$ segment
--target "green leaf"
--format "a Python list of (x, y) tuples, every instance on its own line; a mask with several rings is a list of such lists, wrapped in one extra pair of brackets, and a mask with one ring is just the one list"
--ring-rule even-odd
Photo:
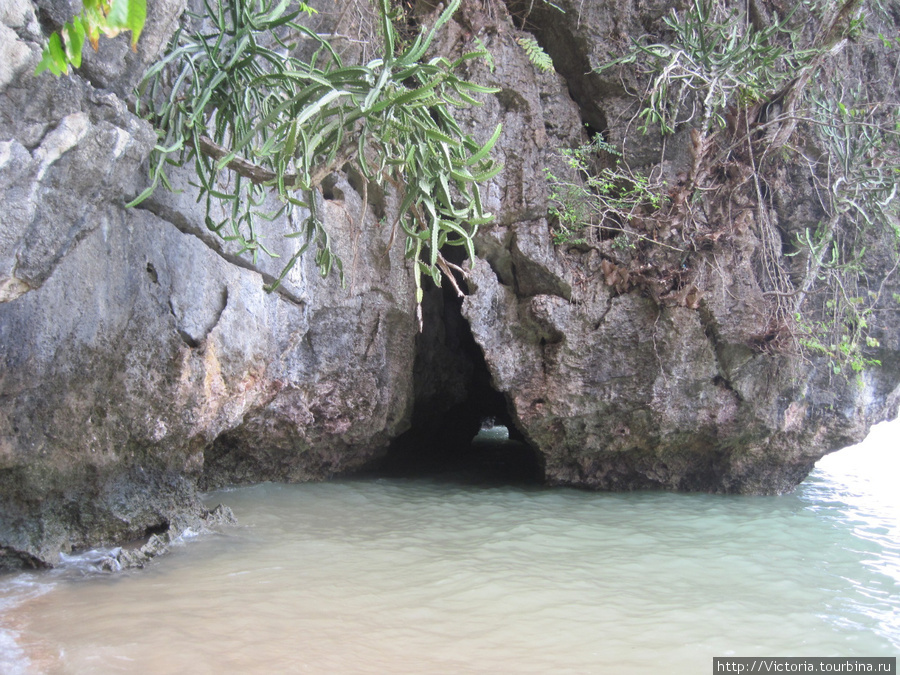
[(493, 178), (503, 170), (504, 166), (499, 163), (495, 163), (493, 167), (481, 173), (477, 174), (473, 176), (474, 181), (479, 182), (485, 182)]
[(146, 18), (146, 0), (112, 0), (104, 24), (100, 25), (100, 29), (104, 32), (127, 30), (132, 30), (132, 48), (134, 48), (143, 29)]
[(393, 58), (395, 51), (395, 44), (396, 36), (392, 21), (390, 19), (390, 8), (388, 0), (381, 0), (380, 7), (380, 13), (382, 21), (382, 35), (385, 42), (385, 50), (387, 58)]
[(156, 186), (155, 182), (148, 187), (133, 200), (126, 204), (126, 208), (132, 208), (138, 205), (144, 201), (152, 195), (155, 190)]
[(502, 131), (502, 124), (498, 124), (494, 132), (488, 141), (473, 155), (466, 160), (466, 165), (470, 166), (484, 159), (490, 152), (496, 143), (500, 136)]
[(48, 44), (42, 53), (42, 59), (36, 69), (35, 74), (39, 74), (48, 69), (52, 74), (57, 76), (68, 73), (68, 64), (60, 37), (57, 33), (52, 33), (48, 41)]
[(126, 25), (132, 32), (132, 49), (136, 51), (136, 46), (145, 24), (147, 12), (146, 5), (146, 0), (128, 0), (128, 12)]
[(462, 90), (470, 91), (478, 93), (491, 94), (499, 93), (501, 89), (496, 87), (486, 86), (463, 80), (458, 80), (453, 83), (454, 88), (458, 93), (462, 94)]
[[(281, 0), (278, 6), (268, 14), (259, 18), (259, 23), (269, 29), (277, 27), (286, 22), (284, 21), (279, 21), (279, 19), (290, 4), (290, 0)], [(288, 21), (297, 15), (297, 11), (291, 15), (289, 15)]]
[(298, 137), (298, 129), (299, 125), (296, 119), (291, 122), (289, 129), (287, 138), (282, 148), (282, 159), (286, 162), (293, 158), (296, 149)]
[(405, 105), (417, 99), (430, 95), (431, 91), (440, 83), (441, 79), (435, 78), (435, 79), (419, 88), (413, 90), (409, 90), (395, 97), (383, 100), (369, 109), (368, 114), (373, 115), (378, 113), (389, 107), (393, 108)]
[(438, 236), (440, 232), (440, 220), (435, 220), (431, 227), (430, 261), (432, 267), (436, 264), (440, 246), (438, 242)]
[(130, 0), (111, 0), (109, 11), (106, 15), (105, 28), (115, 29), (119, 30), (128, 28), (128, 17)]
[(461, 100), (461, 104), (459, 101), (448, 96), (445, 96), (445, 100), (458, 107), (474, 106), (477, 107), (482, 105), (480, 101), (470, 96), (466, 93), (457, 89), (456, 92)]
[(459, 7), (461, 0), (452, 0), (449, 4), (439, 16), (435, 24), (428, 33), (424, 40), (411, 56), (416, 54), (416, 58), (411, 60), (418, 61), (431, 44), (438, 30), (450, 20)]
[(447, 144), (454, 147), (461, 147), (461, 142), (435, 129), (429, 128), (425, 130), (425, 135), (430, 139), (439, 142)]
[[(377, 101), (390, 78), (391, 72), (387, 66), (383, 66), (375, 86), (369, 92), (363, 102), (361, 107), (363, 111), (368, 111), (373, 104)], [(367, 66), (373, 70), (381, 65), (380, 59), (378, 62), (372, 62)]]
[(538, 43), (534, 37), (529, 36), (517, 38), (516, 41), (523, 49), (531, 62), (537, 69), (543, 72), (548, 72), (554, 70), (554, 65), (551, 58)]
[(81, 17), (75, 16), (71, 22), (65, 25), (62, 31), (63, 38), (65, 39), (65, 52), (67, 60), (76, 68), (80, 67), (82, 59), (82, 53), (84, 45), (86, 32)]
[(474, 176), (466, 169), (461, 168), (459, 169), (450, 169), (450, 175), (456, 180), (462, 182), (472, 182), (476, 180), (475, 176)]
[(438, 190), (437, 190), (439, 198), (443, 204), (445, 210), (452, 214), (455, 217), (465, 217), (466, 214), (464, 210), (458, 210), (454, 208), (453, 202), (446, 175), (440, 174), (438, 177)]
[(397, 61), (398, 66), (403, 67), (419, 61), (427, 50), (428, 45), (424, 43), (424, 32), (420, 32), (415, 41), (410, 47)]

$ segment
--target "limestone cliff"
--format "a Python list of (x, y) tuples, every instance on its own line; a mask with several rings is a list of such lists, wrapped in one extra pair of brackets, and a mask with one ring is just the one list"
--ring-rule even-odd
[[(251, 264), (207, 232), (186, 172), (174, 177), (180, 193), (158, 192), (137, 210), (123, 206), (146, 185), (145, 163), (155, 140), (152, 128), (129, 111), (129, 93), (146, 65), (157, 58), (184, 8), (179, 2), (150, 2), (149, 24), (137, 55), (111, 40), (73, 76), (32, 76), (44, 31), (57, 27), (71, 9), (64, 3), (0, 0), (0, 359), (0, 566), (54, 563), (62, 549), (129, 540), (167, 526), (182, 528), (204, 515), (196, 490), (234, 482), (319, 480), (374, 464), (404, 433), (474, 433), (480, 415), (500, 416), (539, 453), (548, 483), (612, 489), (658, 488), (772, 494), (791, 489), (823, 454), (861, 439), (870, 425), (897, 410), (899, 326), (886, 304), (876, 327), (882, 364), (854, 378), (834, 378), (822, 360), (764, 346), (770, 327), (765, 286), (758, 265), (761, 231), (750, 212), (732, 232), (692, 251), (690, 281), (659, 294), (638, 283), (620, 283), (625, 271), (608, 244), (553, 246), (544, 168), (560, 166), (557, 149), (584, 143), (590, 129), (619, 134), (615, 121), (632, 102), (625, 86), (587, 74), (595, 55), (621, 49), (621, 34), (648, 30), (665, 9), (607, 3), (557, 3), (566, 10), (470, 0), (442, 34), (435, 50), (450, 55), (482, 42), (493, 54), (494, 66), (471, 64), (470, 77), (501, 89), (465, 120), (481, 142), (499, 121), (505, 126), (496, 151), (506, 169), (487, 186), (486, 206), (498, 219), (479, 234), (475, 263), (460, 310), (450, 293), (426, 293), (426, 330), (418, 334), (411, 269), (381, 221), (396, 208), (390, 197), (363, 199), (358, 175), (333, 174), (320, 206), (348, 275), (346, 286), (319, 276), (312, 260), (304, 257), (276, 294), (262, 290), (279, 268), (279, 260)], [(349, 0), (333, 5), (319, 2), (321, 31), (353, 36), (348, 51), (375, 39), (368, 2)], [(786, 231), (802, 229), (808, 187), (787, 177), (777, 204)], [(526, 28), (539, 37), (559, 72), (539, 72), (516, 41)], [(676, 139), (665, 170), (674, 176), (690, 162), (688, 140)], [(651, 164), (658, 150), (652, 138), (635, 140), (634, 153)], [(875, 260), (872, 279), (886, 278), (881, 260)], [(885, 297), (898, 290), (895, 278), (887, 278)]]
[[(828, 362), (770, 342), (779, 338), (772, 319), (772, 294), (762, 260), (772, 254), (797, 275), (791, 240), (822, 217), (808, 176), (798, 170), (765, 187), (774, 192), (768, 202), (738, 201), (741, 181), (730, 183), (727, 209), (713, 201), (719, 187), (711, 180), (695, 198), (703, 216), (687, 219), (674, 208), (665, 224), (682, 252), (674, 264), (657, 248), (634, 256), (617, 249), (613, 240), (554, 248), (549, 246), (541, 168), (552, 164), (546, 149), (564, 141), (559, 130), (574, 131), (582, 122), (614, 143), (622, 143), (633, 164), (670, 176), (674, 195), (698, 158), (686, 128), (666, 140), (634, 129), (642, 84), (631, 67), (601, 76), (590, 69), (627, 50), (628, 40), (649, 31), (664, 33), (661, 19), (671, 8), (667, 5), (560, 2), (558, 6), (511, 2), (512, 14), (535, 32), (563, 75), (581, 115), (547, 104), (563, 83), (517, 83), (514, 88), (528, 113), (545, 124), (529, 124), (536, 141), (503, 146), (507, 165), (519, 172), (498, 203), (502, 223), (484, 237), (464, 312), (484, 353), (497, 388), (506, 394), (519, 429), (544, 456), (547, 482), (610, 489), (660, 488), (770, 494), (791, 490), (824, 454), (860, 440), (873, 422), (896, 413), (898, 373), (894, 262), (897, 248), (870, 251), (867, 270), (872, 288), (882, 291), (877, 310), (881, 365), (851, 377), (835, 377)], [(896, 66), (896, 58), (882, 51), (878, 42), (863, 40), (829, 67), (860, 85), (868, 68), (882, 101), (897, 100), (887, 72)], [(734, 163), (717, 171), (740, 171)], [(785, 9), (771, 5), (770, 16)], [(506, 121), (515, 113), (497, 113)]]
[[(346, 289), (334, 279), (322, 279), (311, 259), (296, 267), (278, 293), (266, 294), (263, 283), (279, 267), (257, 268), (231, 254), (207, 232), (186, 180), (184, 193), (163, 193), (135, 210), (123, 206), (144, 188), (144, 164), (155, 140), (152, 128), (129, 112), (123, 99), (77, 74), (67, 77), (33, 76), (40, 34), (34, 6), (24, 3), (8, 10), (3, 23), (21, 57), (4, 83), (0, 123), (0, 191), (2, 202), (2, 269), (0, 415), (0, 549), (9, 559), (53, 563), (61, 549), (130, 540), (167, 526), (185, 527), (202, 515), (196, 485), (259, 480), (319, 480), (363, 464), (409, 426), (416, 325), (411, 277), (401, 251), (386, 252), (390, 233), (376, 227), (375, 204), (360, 224), (361, 199), (344, 176), (337, 177), (321, 207), (348, 269)], [(152, 12), (145, 46), (165, 44), (152, 28), (170, 31), (180, 8), (150, 2)], [(103, 41), (113, 54), (85, 67), (99, 83), (122, 63), (119, 44)]]

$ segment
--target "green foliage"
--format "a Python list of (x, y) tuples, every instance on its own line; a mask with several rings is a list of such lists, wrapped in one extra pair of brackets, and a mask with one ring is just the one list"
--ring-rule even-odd
[[(900, 176), (900, 114), (895, 106), (879, 100), (868, 83), (857, 83), (852, 91), (843, 80), (829, 83), (821, 75), (826, 59), (850, 40), (863, 40), (865, 26), (856, 1), (814, 3), (803, 10), (817, 15), (820, 25), (809, 47), (801, 49), (803, 21), (776, 17), (766, 25), (751, 20), (744, 5), (729, 5), (722, 0), (691, 0), (684, 11), (673, 10), (664, 20), (669, 42), (636, 41), (629, 53), (599, 67), (597, 73), (621, 64), (635, 67), (649, 82), (641, 97), (641, 131), (659, 130), (663, 136), (690, 129), (691, 166), (684, 172), (686, 193), (678, 195), (678, 203), (686, 204), (688, 224), (693, 213), (732, 213), (734, 206), (752, 200), (756, 205), (755, 223), (762, 246), (760, 283), (771, 302), (771, 324), (785, 326), (806, 353), (827, 357), (834, 373), (852, 373), (879, 364), (870, 351), (879, 346), (869, 330), (886, 280), (871, 284), (866, 272), (880, 266), (889, 276), (900, 269), (900, 202), (896, 195)], [(782, 265), (781, 242), (762, 189), (776, 190), (797, 156), (807, 163), (825, 219), (801, 234), (793, 244), (798, 256), (790, 274)], [(805, 125), (805, 134), (819, 137), (814, 150), (798, 149), (788, 143), (798, 123)], [(895, 49), (900, 40), (878, 36), (885, 49)]]
[[(849, 215), (847, 225), (864, 230), (870, 227), (885, 227), (900, 239), (897, 223), (900, 216), (900, 203), (897, 199), (897, 184), (900, 179), (900, 110), (895, 108), (885, 112), (883, 103), (866, 101), (861, 89), (848, 92), (838, 82), (834, 86), (840, 93), (836, 96), (821, 89), (817, 90), (811, 98), (813, 118), (816, 122), (814, 128), (826, 148), (830, 173), (835, 177), (830, 186), (832, 210), (836, 213)], [(886, 112), (889, 116), (889, 124), (878, 118)]]
[(101, 33), (111, 38), (126, 30), (132, 32), (132, 48), (135, 49), (146, 20), (146, 0), (83, 0), (83, 12), (64, 25), (59, 33), (55, 32), (51, 35), (42, 53), (42, 59), (36, 68), (36, 75), (48, 69), (53, 75), (67, 74), (70, 65), (76, 68), (81, 65), (83, 49), (87, 40), (96, 51)]
[(543, 49), (534, 37), (529, 36), (517, 38), (516, 41), (525, 52), (530, 61), (536, 68), (542, 72), (550, 72), (555, 68), (552, 59)]
[[(591, 142), (573, 149), (563, 149), (559, 151), (569, 170), (568, 178), (560, 178), (549, 169), (544, 169), (549, 188), (549, 213), (555, 223), (552, 233), (553, 242), (558, 245), (584, 243), (587, 237), (601, 230), (613, 231), (625, 235), (618, 246), (633, 247), (633, 239), (646, 239), (629, 228), (629, 222), (636, 216), (658, 211), (662, 203), (661, 186), (651, 183), (647, 177), (630, 171), (619, 162), (620, 154), (598, 135)], [(614, 167), (594, 168), (604, 156), (613, 158)]]
[(549, 169), (545, 169), (546, 177), (550, 185), (548, 214), (554, 219), (555, 225), (551, 231), (552, 242), (557, 245), (585, 243), (584, 230), (589, 226), (591, 215), (588, 207), (590, 196), (583, 186), (562, 181), (552, 174)]
[(629, 251), (635, 249), (636, 245), (631, 235), (624, 231), (615, 237), (612, 244), (613, 249), (624, 251)]
[[(797, 313), (795, 317), (800, 334), (799, 344), (808, 351), (828, 358), (832, 373), (836, 375), (844, 373), (846, 369), (857, 374), (869, 367), (881, 365), (881, 361), (867, 356), (863, 351), (863, 346), (874, 348), (881, 346), (875, 338), (866, 335), (868, 324), (867, 320), (871, 314), (871, 310), (860, 313), (853, 321), (844, 316), (832, 316), (822, 320), (811, 320), (803, 314)], [(851, 302), (860, 305), (865, 301), (861, 298), (852, 298)], [(836, 310), (836, 305), (830, 302), (826, 306), (831, 310)], [(837, 322), (843, 324), (842, 330), (835, 330)]]
[(483, 57), (492, 75), (495, 72), (496, 66), (493, 56), (478, 35), (474, 35), (474, 39), (479, 51), (483, 52), (484, 56)]
[(672, 43), (646, 43), (635, 40), (633, 49), (624, 56), (599, 66), (595, 71), (600, 72), (617, 65), (635, 65), (652, 79), (643, 97), (644, 109), (640, 112), (643, 133), (656, 126), (664, 135), (674, 133), (679, 125), (692, 124), (704, 133), (726, 126), (726, 108), (761, 100), (795, 75), (797, 68), (811, 57), (811, 53), (796, 51), (789, 46), (795, 37), (787, 27), (788, 18), (780, 19), (760, 30), (754, 29), (738, 9), (721, 7), (715, 0), (692, 0), (687, 9), (680, 14), (675, 8), (663, 20), (674, 33)]
[[(810, 95), (812, 126), (825, 150), (825, 170), (829, 180), (821, 194), (829, 217), (814, 230), (807, 230), (798, 241), (801, 250), (806, 250), (810, 263), (796, 306), (801, 345), (812, 351), (829, 357), (836, 374), (845, 366), (856, 372), (879, 362), (863, 355), (863, 349), (880, 346), (868, 333), (882, 287), (869, 288), (864, 263), (869, 247), (877, 246), (880, 255), (893, 261), (895, 270), (900, 263), (900, 202), (897, 198), (897, 183), (900, 179), (900, 134), (897, 127), (900, 114), (895, 108), (866, 100), (863, 88), (848, 90), (842, 82), (835, 82), (828, 88), (822, 85)], [(814, 289), (826, 297), (817, 308), (807, 295)]]
[[(316, 209), (317, 191), (326, 175), (348, 164), (366, 180), (400, 192), (400, 212), (393, 226), (406, 232), (406, 254), (414, 259), (417, 296), (421, 300), (421, 275), (430, 276), (438, 283), (452, 272), (439, 252), (444, 245), (464, 246), (474, 259), (473, 237), (478, 227), (492, 218), (482, 207), (479, 185), (495, 176), (502, 169), (489, 156), (501, 133), (500, 125), (481, 146), (462, 130), (453, 114), (454, 108), (479, 104), (474, 95), (497, 90), (466, 81), (455, 74), (464, 61), (487, 56), (483, 50), (467, 53), (452, 62), (443, 57), (425, 58), (435, 35), (457, 9), (460, 0), (452, 0), (429, 31), (424, 29), (403, 49), (400, 45), (387, 0), (379, 0), (384, 55), (362, 66), (345, 65), (329, 42), (295, 21), (300, 10), (288, 11), (288, 0), (236, 0), (216, 5), (207, 0), (206, 11), (214, 29), (203, 33), (178, 32), (165, 58), (148, 71), (139, 90), (138, 110), (156, 124), (160, 141), (151, 160), (151, 186), (132, 203), (146, 199), (160, 183), (168, 186), (167, 166), (193, 164), (205, 209), (207, 227), (256, 257), (259, 251), (268, 252), (260, 232), (260, 221), (280, 215), (258, 213), (263, 199), (274, 190), (282, 202), (282, 211), (296, 205), (310, 211), (303, 228), (286, 236), (304, 240), (283, 269), (278, 284), (311, 243), (315, 242), (317, 263), (323, 276), (340, 265)], [(315, 43), (316, 49), (309, 63), (295, 57), (285, 34)]]

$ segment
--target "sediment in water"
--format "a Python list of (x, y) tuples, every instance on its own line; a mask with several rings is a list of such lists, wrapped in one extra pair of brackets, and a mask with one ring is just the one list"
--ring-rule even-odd
[[(837, 378), (829, 358), (778, 347), (785, 327), (772, 321), (765, 255), (793, 275), (806, 263), (790, 247), (823, 217), (814, 181), (806, 170), (785, 164), (757, 206), (704, 201), (713, 190), (697, 190), (706, 221), (668, 221), (659, 236), (685, 247), (684, 258), (618, 245), (608, 232), (591, 242), (553, 245), (545, 168), (562, 175), (567, 166), (557, 150), (580, 146), (594, 133), (625, 147), (632, 170), (666, 177), (674, 191), (695, 165), (689, 128), (663, 139), (632, 134), (627, 123), (642, 83), (597, 75), (591, 68), (623, 45), (621, 37), (664, 30), (660, 14), (641, 7), (562, 1), (536, 6), (465, 3), (434, 44), (437, 54), (469, 52), (474, 35), (491, 51), (494, 66), (469, 61), (467, 77), (500, 90), (459, 118), (480, 144), (502, 123), (495, 154), (506, 168), (483, 189), (484, 206), (497, 220), (479, 229), (462, 302), (426, 286), (425, 330), (419, 334), (413, 270), (400, 247), (389, 247), (400, 197), (351, 171), (337, 170), (319, 196), (319, 212), (345, 267), (346, 285), (320, 277), (313, 255), (303, 256), (275, 294), (263, 290), (294, 252), (297, 239), (266, 240), (281, 259), (255, 261), (209, 234), (189, 169), (169, 175), (176, 192), (160, 191), (136, 210), (123, 205), (146, 187), (146, 160), (157, 139), (150, 125), (133, 114), (131, 92), (145, 66), (155, 61), (178, 23), (184, 2), (151, 2), (149, 23), (134, 54), (125, 41), (104, 40), (102, 49), (66, 78), (32, 75), (45, 30), (68, 21), (59, 8), (16, 0), (0, 16), (0, 33), (11, 57), (0, 79), (0, 339), (0, 566), (56, 564), (60, 552), (124, 542), (158, 528), (187, 526), (202, 514), (197, 490), (235, 482), (324, 480), (384, 463), (422, 462), (418, 433), (467, 444), (484, 415), (505, 423), (547, 483), (603, 489), (660, 489), (777, 494), (792, 489), (824, 454), (862, 438), (871, 424), (894, 413), (900, 400), (900, 328), (891, 304), (900, 289), (884, 247), (870, 246), (864, 276), (878, 293), (866, 355), (882, 365)], [(892, 75), (878, 76), (892, 61), (875, 35), (897, 33), (881, 16), (864, 26), (858, 49), (835, 56), (826, 68), (883, 83), (874, 101), (897, 102)], [(372, 8), (322, 3), (313, 28), (322, 33), (359, 36), (344, 57), (366, 59), (378, 41)], [(705, 175), (727, 186), (715, 194), (748, 197), (739, 161)], [(521, 46), (525, 31), (532, 31), (555, 62), (555, 72), (539, 72)], [(309, 214), (297, 208), (274, 223), (278, 234), (294, 230)], [(279, 210), (274, 199), (259, 209)]]

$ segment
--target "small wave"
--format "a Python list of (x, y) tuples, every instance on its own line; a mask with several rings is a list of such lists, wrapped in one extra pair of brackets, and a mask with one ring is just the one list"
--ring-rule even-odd
[(9, 625), (8, 618), (11, 612), (29, 600), (39, 597), (52, 590), (56, 585), (51, 582), (37, 581), (31, 572), (0, 579), (0, 672), (9, 675), (19, 675), (31, 672), (32, 663), (22, 648), (19, 643), (20, 636), (19, 632)]
[(18, 633), (0, 627), (0, 671), (12, 675), (24, 674), (28, 672), (31, 662), (18, 644)]
[(122, 551), (120, 547), (105, 549), (94, 549), (76, 554), (68, 554), (60, 553), (60, 564), (57, 568), (61, 571), (75, 571), (86, 573), (120, 571), (122, 567), (118, 559)]

